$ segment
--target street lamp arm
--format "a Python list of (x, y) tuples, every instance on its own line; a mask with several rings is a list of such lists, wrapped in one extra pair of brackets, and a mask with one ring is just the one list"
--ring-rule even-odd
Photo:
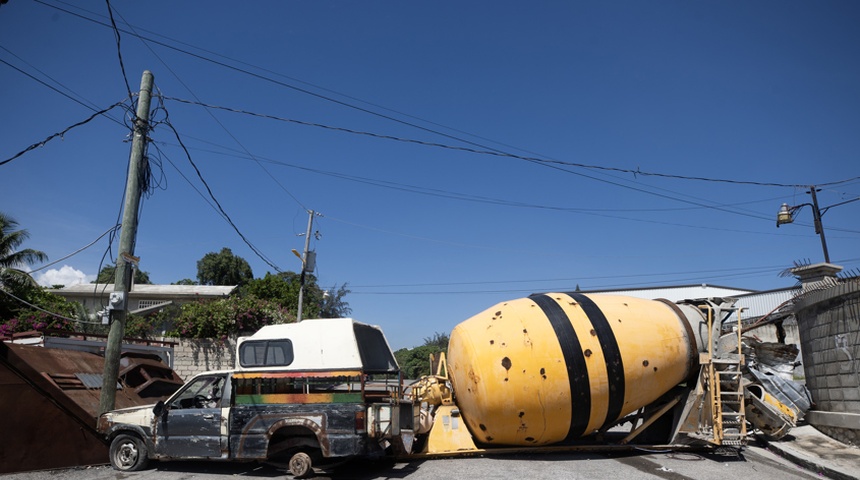
[(830, 208), (843, 205), (849, 203), (855, 202), (856, 201), (860, 201), (860, 197), (857, 197), (852, 199), (831, 205), (820, 209), (820, 215), (823, 216)]

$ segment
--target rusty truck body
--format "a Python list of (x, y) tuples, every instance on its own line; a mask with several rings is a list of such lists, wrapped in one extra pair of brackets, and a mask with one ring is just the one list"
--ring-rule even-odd
[(139, 470), (145, 468), (150, 459), (169, 460), (207, 459), (216, 460), (288, 462), (293, 473), (300, 476), (308, 473), (312, 465), (328, 459), (384, 455), (386, 446), (393, 445), (408, 449), (413, 441), (412, 422), (419, 410), (412, 403), (403, 401), (403, 385), (400, 371), (386, 340), (379, 328), (344, 318), (265, 327), (251, 337), (241, 338), (237, 347), (237, 364), (235, 370), (206, 372), (195, 376), (166, 401), (151, 405), (108, 412), (99, 418), (98, 429), (111, 441), (110, 462), (118, 470)]

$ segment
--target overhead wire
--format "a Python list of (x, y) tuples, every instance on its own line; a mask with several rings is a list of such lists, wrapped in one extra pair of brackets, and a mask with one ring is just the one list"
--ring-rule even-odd
[[(805, 187), (805, 185), (768, 182), (759, 182), (686, 176), (643, 171), (638, 168), (634, 170), (541, 158), (516, 155), (486, 146), (455, 136), (424, 127), (360, 107), (257, 74), (147, 37), (138, 34), (130, 24), (125, 22), (133, 30), (129, 32), (145, 43), (151, 42), (212, 63), (231, 69), (338, 104), (422, 130), (486, 149), (479, 150), (462, 147), (457, 148), (476, 153), (521, 159), (587, 178), (644, 193), (701, 207), (770, 221), (769, 217), (683, 199), (597, 178), (559, 167), (559, 165), (626, 173), (645, 176), (654, 176), (681, 179), (707, 181), (764, 186), (795, 187)], [(108, 26), (97, 20), (36, 0), (40, 3), (103, 26)], [(259, 166), (286, 192), (296, 201), (301, 204), (275, 177), (258, 162)], [(830, 182), (819, 182), (820, 185), (833, 185), (850, 182), (860, 178), (860, 177)], [(119, 30), (111, 14), (111, 26), (117, 33)], [(375, 135), (384, 138), (397, 139), (397, 137)], [(442, 144), (435, 144), (434, 146), (453, 148)], [(332, 127), (319, 124), (314, 125), (326, 128)], [(210, 109), (214, 107), (210, 105), (203, 105)], [(429, 145), (435, 142), (424, 142)], [(342, 132), (350, 129), (341, 129)]]
[[(793, 188), (798, 187), (808, 187), (808, 185), (752, 181), (671, 174), (633, 169), (605, 166), (516, 155), (496, 149), (456, 136), (377, 112), (299, 87), (189, 51), (152, 38), (137, 34), (132, 31), (117, 29), (123, 32), (138, 36), (142, 40), (153, 43), (189, 56), (277, 85), (352, 109), (450, 139), (487, 150), (474, 152), (488, 154), (493, 153), (501, 157), (507, 157), (536, 162), (543, 164), (552, 164), (646, 176), (650, 176), (689, 180), (747, 185)], [(35, 0), (36, 2), (102, 26), (113, 28), (108, 24), (39, 0)], [(860, 180), (860, 175), (850, 178), (827, 182), (816, 182), (817, 186), (830, 186)], [(465, 149), (469, 147), (459, 147)]]
[(28, 273), (32, 274), (33, 273), (44, 269), (54, 265), (67, 259), (85, 250), (93, 245), (106, 235), (115, 231), (121, 227), (121, 225), (117, 224), (106, 231), (94, 240), (88, 244), (61, 258), (31, 270)]
[(785, 269), (784, 265), (769, 265), (767, 266), (759, 266), (739, 268), (730, 268), (664, 272), (658, 273), (647, 273), (612, 275), (600, 275), (581, 277), (570, 277), (520, 280), (495, 280), (460, 282), (434, 282), (399, 284), (389, 284), (351, 285), (356, 288), (426, 287), (433, 286), (451, 286), (474, 285), (555, 282), (579, 282), (589, 280), (620, 279), (625, 278), (640, 278), (661, 277), (677, 275), (699, 275), (717, 273), (733, 272), (737, 274), (762, 273), (767, 272), (779, 273)]
[[(557, 170), (646, 194), (699, 207), (768, 221), (773, 221), (772, 217), (740, 210), (735, 210), (716, 205), (710, 205), (700, 201), (690, 200), (647, 190), (641, 187), (626, 185), (613, 181), (599, 178), (560, 167), (562, 165), (583, 167), (585, 165), (572, 162), (564, 162), (524, 156), (503, 152), (488, 150), (480, 150), (468, 147), (450, 145), (359, 130), (305, 121), (210, 104), (174, 97), (165, 97), (166, 100), (195, 105), (211, 109), (218, 109), (234, 113), (307, 126), (311, 126), (330, 130), (382, 139), (466, 152), (477, 154), (499, 156), (523, 160), (544, 165)], [(774, 184), (767, 184), (771, 186), (778, 186), (796, 188), (796, 185)], [(607, 167), (594, 166), (587, 166), (602, 169)], [(734, 182), (749, 184), (753, 182)], [(765, 185), (760, 182), (754, 182), (760, 185)]]
[(11, 297), (17, 301), (29, 307), (50, 315), (54, 317), (73, 322), (84, 324), (94, 324), (101, 325), (101, 322), (93, 322), (85, 321), (65, 316), (52, 312), (33, 304), (26, 301), (5, 290), (6, 289), (0, 289), (0, 293), (1, 292)]
[[(199, 101), (198, 97), (186, 83), (182, 79), (164, 60), (160, 55), (152, 49), (148, 43), (142, 39), (133, 26), (125, 19), (118, 11), (117, 13), (126, 25), (131, 29), (133, 33), (143, 44), (161, 63), (174, 77), (193, 97)], [(244, 145), (210, 110), (206, 109), (209, 115), (234, 142), (242, 148), (247, 154), (253, 158), (253, 155)], [(304, 209), (308, 210), (296, 196), (291, 192), (266, 169), (261, 163), (257, 162), (258, 166), (291, 198)], [(159, 91), (159, 97), (163, 102), (163, 97)]]
[(164, 123), (173, 133), (185, 154), (187, 159), (196, 173), (199, 179), (205, 187), (209, 196), (228, 223), (239, 236), (242, 240), (252, 251), (256, 255), (268, 265), (280, 273), (282, 270), (249, 240), (230, 217), (213, 193), (208, 183), (204, 178), (202, 174), (185, 145), (176, 129), (166, 116)]
[[(520, 208), (528, 208), (567, 212), (599, 217), (672, 226), (729, 232), (767, 235), (774, 236), (790, 236), (805, 237), (810, 236), (805, 234), (790, 234), (767, 231), (754, 231), (728, 228), (724, 226), (703, 225), (695, 225), (638, 218), (634, 218), (618, 215), (610, 215), (604, 212), (626, 211), (624, 212), (669, 211), (674, 209), (611, 209), (566, 207), (520, 202), (455, 192), (375, 179), (312, 168), (293, 164), (269, 158), (264, 156), (256, 155), (258, 160), (278, 165), (344, 180), (423, 195), (442, 198)], [(366, 226), (333, 217), (328, 217), (338, 222), (358, 227), (406, 237), (422, 239), (440, 243), (452, 244), (450, 242), (394, 232), (374, 227)], [(198, 149), (210, 153), (238, 158), (247, 159), (236, 151), (230, 150), (236, 154), (204, 149)], [(771, 217), (766, 220), (772, 221)]]
[[(757, 182), (746, 182), (727, 179), (711, 179), (703, 177), (691, 177), (648, 172), (644, 172), (638, 169), (634, 170), (630, 169), (621, 169), (592, 165), (588, 165), (571, 162), (564, 162), (533, 157), (523, 157), (520, 159), (532, 160), (543, 163), (546, 162), (558, 165), (572, 166), (582, 168), (592, 168), (626, 173), (630, 173), (634, 175), (643, 175), (664, 176), (672, 178), (680, 178), (692, 180), (712, 181), (769, 186), (794, 187), (800, 187), (804, 185), (779, 184), (775, 183)], [(853, 181), (860, 177), (856, 177), (853, 179), (842, 180), (837, 182), (829, 182), (821, 183), (821, 185), (833, 185)], [(694, 202), (689, 203), (699, 206), (703, 208), (713, 208), (713, 206), (705, 205), (699, 205)], [(456, 137), (449, 136), (449, 138), (454, 138), (460, 141), (464, 141)], [(511, 156), (513, 155), (500, 152), (506, 156)], [(559, 170), (575, 173), (564, 169)], [(653, 194), (655, 193), (646, 191), (645, 193)], [(407, 122), (407, 125), (414, 126)], [(163, 45), (169, 48), (171, 46)], [(367, 112), (371, 114), (376, 112)], [(515, 158), (522, 156), (513, 156)], [(761, 219), (766, 217), (757, 217)], [(113, 27), (116, 28), (115, 22)], [(309, 93), (313, 94), (313, 92), (304, 92)], [(731, 213), (739, 213), (737, 212), (728, 212)], [(767, 220), (771, 220), (768, 216)], [(384, 118), (389, 118), (385, 115)], [(432, 133), (439, 133), (434, 131)]]
[(58, 137), (62, 137), (67, 133), (77, 127), (87, 124), (95, 118), (119, 106), (124, 104), (124, 101), (116, 103), (109, 107), (94, 113), (85, 119), (81, 121), (71, 125), (60, 131), (50, 135), (43, 140), (35, 143), (5, 160), (0, 161), (0, 166), (7, 164), (30, 151), (43, 146), (52, 140)]
[[(33, 75), (9, 63), (4, 60), (0, 59), (0, 63), (4, 64), (33, 80), (80, 105), (92, 111), (98, 111), (98, 107), (88, 99), (86, 103), (74, 97), (68, 93), (64, 92)], [(84, 98), (76, 93), (66, 86), (41, 70), (37, 68), (4, 46), (0, 45), (0, 48), (49, 79), (79, 97)], [(104, 114), (105, 117), (121, 125), (126, 125), (121, 121), (116, 119), (110, 115)]]
[(113, 9), (110, 3), (110, 0), (106, 0), (106, 3), (112, 29), (115, 37), (117, 54), (123, 80), (127, 89), (129, 99), (132, 100), (133, 96), (132, 92), (126, 72), (122, 55), (121, 46), (121, 38), (120, 33), (113, 16)]

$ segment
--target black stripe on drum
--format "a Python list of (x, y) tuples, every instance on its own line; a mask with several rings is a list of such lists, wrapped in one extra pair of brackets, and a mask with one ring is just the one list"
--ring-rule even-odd
[(559, 342), (568, 376), (571, 401), (571, 423), (566, 439), (572, 439), (582, 437), (588, 425), (591, 413), (591, 394), (587, 367), (579, 340), (567, 315), (557, 302), (549, 296), (544, 294), (538, 294), (528, 297), (539, 306), (550, 323)]
[(594, 328), (596, 334), (603, 353), (608, 377), (609, 395), (607, 415), (604, 426), (615, 421), (619, 418), (624, 404), (625, 394), (625, 374), (620, 350), (612, 328), (602, 311), (589, 297), (580, 293), (573, 292), (567, 294), (579, 303)]

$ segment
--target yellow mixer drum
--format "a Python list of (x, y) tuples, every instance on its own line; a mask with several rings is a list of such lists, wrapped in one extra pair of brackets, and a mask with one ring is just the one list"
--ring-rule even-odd
[(501, 303), (459, 324), (451, 333), (448, 354), (449, 372), (460, 413), (477, 441), (497, 445), (544, 445), (582, 437), (654, 401), (689, 376), (698, 360), (693, 334), (683, 314), (667, 302), (612, 295), (588, 295), (576, 293), (549, 293)]

